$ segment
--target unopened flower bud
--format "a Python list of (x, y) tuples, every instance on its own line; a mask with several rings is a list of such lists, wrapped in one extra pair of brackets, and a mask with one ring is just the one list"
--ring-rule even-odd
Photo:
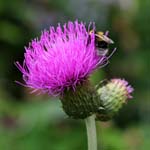
[(128, 82), (123, 79), (111, 79), (107, 84), (103, 86), (98, 89), (99, 100), (102, 106), (98, 113), (97, 114), (97, 120), (106, 121), (112, 118), (120, 109), (127, 101), (127, 99), (132, 98), (131, 93), (133, 92), (133, 88), (129, 85), (128, 86)]

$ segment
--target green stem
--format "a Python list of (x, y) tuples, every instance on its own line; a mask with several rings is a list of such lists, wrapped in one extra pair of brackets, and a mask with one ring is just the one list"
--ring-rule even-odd
[(95, 115), (93, 115), (89, 117), (85, 119), (85, 120), (87, 131), (88, 146), (88, 150), (97, 150), (97, 143), (96, 130), (95, 119)]

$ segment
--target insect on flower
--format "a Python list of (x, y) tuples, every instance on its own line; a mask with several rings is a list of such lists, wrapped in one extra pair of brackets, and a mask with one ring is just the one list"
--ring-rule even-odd
[(108, 37), (108, 33), (107, 31), (104, 35), (104, 33), (100, 31), (90, 30), (89, 34), (89, 38), (87, 44), (88, 44), (90, 40), (90, 36), (93, 32), (94, 33), (95, 39), (95, 46), (97, 49), (99, 54), (105, 54), (103, 55), (107, 54), (109, 49), (107, 48), (109, 48), (109, 44), (113, 44), (115, 42), (113, 40)]

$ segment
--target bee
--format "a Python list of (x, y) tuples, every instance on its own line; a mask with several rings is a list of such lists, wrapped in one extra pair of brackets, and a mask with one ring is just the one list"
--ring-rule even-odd
[[(107, 37), (108, 33), (107, 31), (104, 35), (104, 33), (100, 31), (96, 31), (92, 30), (89, 32), (89, 35), (92, 34), (94, 31), (95, 39), (95, 47), (99, 50), (99, 54), (100, 52), (103, 53), (108, 53), (108, 50), (109, 44), (113, 44), (114, 43), (112, 39), (111, 40), (108, 36)], [(90, 42), (90, 36), (89, 36), (88, 43)]]

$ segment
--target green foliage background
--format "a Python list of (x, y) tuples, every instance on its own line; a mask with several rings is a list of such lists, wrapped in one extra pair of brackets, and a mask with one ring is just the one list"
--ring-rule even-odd
[(17, 80), (22, 81), (21, 74), (16, 68), (14, 64), (15, 60), (23, 61), (24, 46), (27, 46), (30, 40), (40, 35), (41, 30), (47, 28), (51, 25), (56, 26), (59, 21), (62, 24), (70, 20), (74, 21), (75, 19), (86, 22), (95, 21), (97, 29), (103, 31), (110, 30), (110, 37), (114, 40), (117, 51), (110, 60), (110, 64), (95, 73), (91, 78), (93, 84), (97, 84), (100, 80), (109, 79), (115, 77), (119, 77), (127, 79), (135, 88), (134, 97), (120, 112), (112, 121), (104, 123), (102, 122), (97, 122), (98, 139), (99, 149), (104, 150), (149, 150), (150, 146), (149, 140), (150, 136), (150, 87), (149, 72), (150, 66), (149, 62), (150, 50), (150, 14), (149, 12), (150, 0), (106, 0), (55, 0), (56, 1), (48, 0), (0, 0), (0, 150), (82, 150), (87, 150), (85, 126), (83, 121), (79, 120), (78, 121), (69, 119), (62, 110), (60, 101), (50, 98), (46, 95), (42, 95), (30, 94), (30, 90), (20, 86), (13, 81)]

